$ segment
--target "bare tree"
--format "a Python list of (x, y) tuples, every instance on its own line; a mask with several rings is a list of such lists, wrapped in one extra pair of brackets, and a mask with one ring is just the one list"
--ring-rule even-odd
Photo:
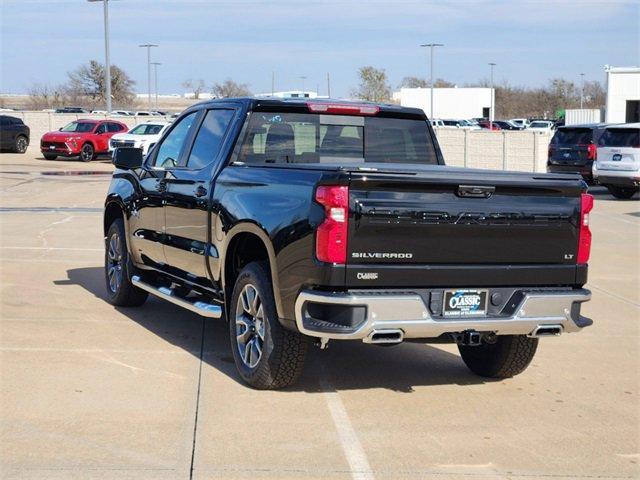
[(29, 103), (29, 108), (35, 110), (58, 107), (63, 106), (67, 101), (67, 94), (64, 86), (50, 86), (42, 84), (34, 84), (28, 89)]
[(205, 89), (205, 84), (204, 80), (200, 79), (196, 80), (190, 79), (186, 79), (182, 84), (183, 87), (191, 91), (188, 93), (193, 93), (193, 98), (197, 100)]
[(424, 79), (418, 77), (412, 76), (406, 76), (401, 80), (399, 87), (402, 88), (424, 88), (428, 87), (428, 82)]
[(238, 83), (228, 77), (222, 84), (218, 83), (214, 84), (212, 88), (212, 92), (216, 97), (221, 98), (242, 97), (251, 95), (250, 91), (247, 84)]
[(351, 92), (352, 96), (363, 100), (376, 102), (389, 100), (391, 96), (391, 91), (389, 86), (387, 83), (387, 76), (384, 69), (380, 69), (370, 66), (360, 67), (358, 72), (360, 83), (359, 87)]
[[(104, 103), (106, 99), (106, 95), (105, 74), (104, 65), (97, 61), (91, 60), (88, 64), (82, 65), (72, 72), (68, 72), (68, 83), (65, 88), (67, 97), (71, 100), (87, 105), (94, 106)], [(133, 89), (135, 82), (122, 69), (115, 65), (111, 65), (111, 94), (114, 105), (131, 105), (136, 97)]]

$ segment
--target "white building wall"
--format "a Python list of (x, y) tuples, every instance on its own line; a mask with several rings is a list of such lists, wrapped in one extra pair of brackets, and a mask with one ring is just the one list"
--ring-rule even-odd
[(624, 123), (626, 119), (627, 100), (640, 100), (640, 68), (636, 67), (605, 67), (605, 71), (607, 75), (606, 119), (604, 120), (608, 123)]
[[(483, 108), (490, 108), (493, 89), (487, 88), (434, 88), (433, 118), (440, 119), (466, 119), (483, 117)], [(404, 106), (424, 109), (426, 116), (430, 116), (430, 88), (403, 88), (398, 92), (394, 92), (393, 98)]]

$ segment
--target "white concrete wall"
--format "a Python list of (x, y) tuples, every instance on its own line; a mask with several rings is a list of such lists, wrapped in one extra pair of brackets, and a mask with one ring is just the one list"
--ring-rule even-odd
[[(493, 90), (489, 88), (434, 88), (434, 107), (433, 119), (467, 119), (483, 117), (483, 108), (490, 108)], [(430, 117), (430, 88), (403, 88), (398, 92), (394, 92), (394, 100), (399, 101), (402, 106), (421, 108)]]
[(447, 165), (474, 168), (488, 169), (545, 172), (548, 152), (548, 147), (551, 137), (548, 133), (524, 131), (472, 131), (460, 129), (437, 128), (435, 131)]
[[(520, 131), (469, 131), (461, 129), (440, 128), (435, 130), (447, 165), (487, 169), (500, 169), (544, 172), (546, 168), (547, 153), (550, 135), (538, 132)], [(46, 132), (56, 130), (72, 121), (83, 118), (104, 119), (105, 115), (75, 114), (59, 114), (43, 112), (7, 112), (14, 116), (20, 117), (31, 130), (31, 141), (29, 149), (33, 152), (39, 152), (40, 137)], [(111, 117), (115, 120), (121, 121), (130, 127), (154, 119), (163, 119), (163, 117)]]
[(640, 100), (640, 68), (608, 67), (606, 70), (607, 76), (606, 123), (624, 123), (626, 120), (626, 104), (627, 100)]

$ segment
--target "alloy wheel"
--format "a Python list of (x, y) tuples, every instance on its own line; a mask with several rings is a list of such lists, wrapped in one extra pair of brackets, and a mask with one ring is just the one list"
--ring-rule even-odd
[(91, 145), (87, 144), (82, 147), (81, 154), (81, 159), (86, 162), (92, 160), (93, 154), (93, 148)]
[(243, 363), (250, 368), (254, 368), (258, 363), (261, 358), (265, 334), (265, 326), (264, 311), (261, 299), (256, 288), (252, 284), (247, 284), (243, 289), (238, 299), (236, 310), (236, 338), (238, 351)]
[(120, 238), (118, 234), (114, 233), (109, 240), (107, 254), (107, 272), (110, 290), (114, 293), (117, 293), (122, 281), (123, 270), (122, 265), (122, 255)]
[(27, 150), (28, 144), (27, 139), (21, 136), (16, 141), (16, 149), (18, 153), (23, 153)]

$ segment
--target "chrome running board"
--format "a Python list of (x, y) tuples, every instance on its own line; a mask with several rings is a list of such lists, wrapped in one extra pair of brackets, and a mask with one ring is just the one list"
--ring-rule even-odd
[(222, 315), (222, 307), (219, 305), (211, 304), (199, 301), (192, 302), (187, 299), (177, 296), (174, 290), (166, 287), (157, 287), (142, 281), (139, 276), (132, 276), (131, 281), (133, 285), (154, 295), (200, 315), (210, 318), (220, 318)]

